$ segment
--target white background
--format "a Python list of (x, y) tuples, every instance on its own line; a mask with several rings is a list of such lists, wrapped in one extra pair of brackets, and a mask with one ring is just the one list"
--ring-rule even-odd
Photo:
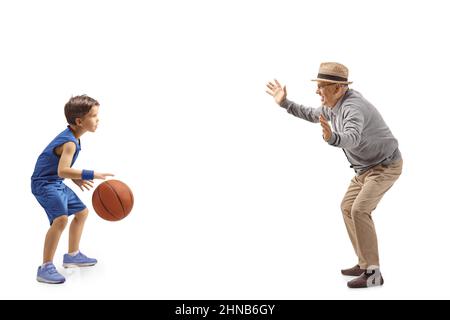
[[(448, 253), (450, 213), (448, 208), (449, 74), (448, 19), (445, 1), (316, 1), (180, 1), (18, 1), (0, 3), (1, 178), (0, 263), (0, 298), (65, 299), (69, 298), (178, 299), (287, 299), (450, 298), (446, 273), (450, 260)], [(378, 108), (398, 140), (404, 157), (404, 173), (374, 213), (386, 286), (359, 291), (349, 290), (339, 270), (357, 263), (340, 214), (340, 201), (353, 174), (342, 151), (322, 141), (320, 127), (289, 115), (265, 93), (265, 83), (275, 77), (288, 87), (288, 98), (300, 103), (319, 106), (313, 79), (321, 61), (338, 61), (348, 66), (353, 86)], [(74, 167), (113, 172), (133, 189), (136, 205), (128, 218), (115, 224), (101, 220), (92, 210), (81, 244), (82, 252), (99, 259), (97, 267), (72, 272), (61, 270), (62, 256), (67, 250), (67, 229), (63, 235), (54, 262), (67, 278), (65, 285), (53, 286), (35, 282), (36, 270), (41, 261), (43, 241), (48, 227), (47, 217), (30, 192), (30, 179), (38, 154), (66, 126), (62, 107), (71, 95), (87, 94), (99, 100), (101, 123), (96, 133), (82, 136), (82, 152)], [(77, 192), (90, 208), (92, 192)]]

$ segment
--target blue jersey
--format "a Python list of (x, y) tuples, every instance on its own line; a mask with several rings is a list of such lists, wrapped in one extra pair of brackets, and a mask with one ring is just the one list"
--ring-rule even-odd
[(32, 177), (31, 176), (32, 181), (62, 182), (64, 179), (58, 176), (58, 166), (60, 158), (55, 152), (56, 148), (68, 142), (74, 142), (76, 146), (76, 150), (72, 159), (71, 166), (73, 165), (78, 156), (80, 149), (81, 151), (80, 141), (77, 139), (75, 137), (69, 126), (56, 137), (50, 143), (39, 156), (37, 161), (35, 167)]

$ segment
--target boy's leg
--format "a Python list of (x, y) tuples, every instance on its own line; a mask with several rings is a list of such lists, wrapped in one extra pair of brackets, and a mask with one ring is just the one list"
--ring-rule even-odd
[(68, 202), (69, 216), (73, 214), (74, 218), (70, 226), (69, 237), (69, 247), (68, 254), (65, 254), (63, 258), (63, 266), (67, 268), (70, 267), (79, 267), (92, 266), (97, 263), (97, 259), (90, 258), (80, 252), (79, 247), (80, 241), (82, 234), (85, 222), (87, 218), (88, 214), (88, 210), (86, 207), (78, 197), (71, 189), (67, 187), (66, 190), (69, 200)]
[(79, 251), (79, 245), (84, 226), (86, 220), (88, 216), (88, 210), (86, 207), (85, 209), (75, 214), (72, 222), (71, 223), (69, 233), (69, 251), (67, 252), (71, 253)]
[(88, 257), (79, 251), (79, 245), (84, 225), (88, 215), (88, 209), (84, 207), (84, 209), (76, 213), (70, 227), (69, 238), (69, 253), (64, 255), (63, 261), (63, 265), (65, 268), (76, 267), (83, 267), (92, 266), (98, 263), (96, 259)]
[(65, 228), (67, 224), (68, 218), (65, 214), (54, 219), (51, 226), (46, 235), (45, 240), (43, 256), (43, 263), (49, 262), (53, 261), (54, 255), (55, 254), (60, 237)]

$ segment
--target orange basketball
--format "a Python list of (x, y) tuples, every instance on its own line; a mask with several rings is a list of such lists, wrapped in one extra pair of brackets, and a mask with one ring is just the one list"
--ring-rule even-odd
[(118, 180), (108, 180), (101, 183), (93, 192), (92, 201), (93, 207), (96, 213), (102, 218), (109, 221), (117, 221), (123, 219), (131, 212), (134, 202), (133, 194), (130, 188), (124, 183)]

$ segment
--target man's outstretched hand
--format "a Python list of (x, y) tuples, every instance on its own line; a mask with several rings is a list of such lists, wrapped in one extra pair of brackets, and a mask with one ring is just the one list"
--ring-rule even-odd
[(275, 79), (274, 78), (274, 83), (270, 82), (267, 83), (266, 86), (269, 89), (265, 91), (273, 97), (276, 103), (280, 105), (286, 98), (287, 94), (286, 86), (282, 87), (280, 83)]

